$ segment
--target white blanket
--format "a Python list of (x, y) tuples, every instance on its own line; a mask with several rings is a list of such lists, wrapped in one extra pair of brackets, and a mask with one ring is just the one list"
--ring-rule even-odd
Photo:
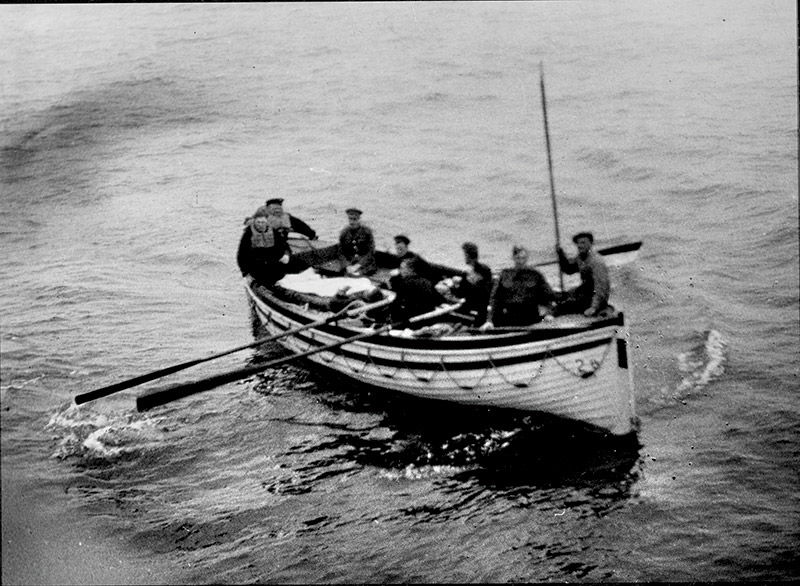
[(341, 290), (346, 288), (346, 293), (351, 294), (368, 290), (375, 287), (367, 277), (340, 277), (324, 278), (315, 272), (312, 267), (298, 274), (289, 274), (276, 283), (287, 289), (302, 293), (310, 293), (325, 297), (331, 297)]

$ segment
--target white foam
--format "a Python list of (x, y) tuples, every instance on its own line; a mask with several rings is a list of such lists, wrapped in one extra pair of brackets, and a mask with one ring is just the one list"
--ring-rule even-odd
[(113, 447), (109, 447), (104, 444), (102, 439), (105, 434), (111, 430), (110, 426), (106, 426), (98, 429), (88, 435), (82, 445), (86, 450), (102, 457), (115, 457), (121, 453), (122, 448)]
[(128, 453), (143, 449), (157, 441), (159, 434), (157, 422), (150, 418), (131, 414), (112, 416), (100, 413), (89, 407), (81, 407), (72, 403), (53, 414), (45, 428), (60, 434), (59, 446), (52, 457), (63, 458), (87, 454), (103, 458), (114, 458), (123, 453)]
[(409, 480), (421, 480), (439, 477), (448, 477), (465, 470), (465, 468), (451, 465), (426, 465), (418, 466), (414, 464), (410, 464), (400, 470), (383, 470), (378, 474), (385, 479), (396, 481)]
[(703, 349), (704, 355), (693, 360), (693, 353), (683, 353), (678, 356), (678, 366), (681, 372), (689, 373), (679, 384), (676, 390), (679, 393), (703, 388), (711, 381), (720, 377), (725, 372), (724, 365), (726, 358), (725, 352), (727, 344), (720, 332), (712, 329), (708, 331)]

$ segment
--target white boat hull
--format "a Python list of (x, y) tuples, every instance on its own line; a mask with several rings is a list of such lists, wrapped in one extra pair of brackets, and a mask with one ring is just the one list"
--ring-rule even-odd
[[(310, 355), (307, 359), (322, 368), (332, 370), (361, 383), (418, 397), (478, 406), (498, 407), (550, 414), (585, 423), (615, 435), (625, 435), (635, 430), (635, 423), (632, 375), (627, 355), (628, 332), (621, 317), (610, 325), (587, 329), (565, 325), (564, 335), (552, 336), (553, 325), (541, 325), (551, 334), (538, 336), (518, 333), (416, 338), (397, 331), (350, 343)], [(271, 335), (304, 325), (314, 319), (292, 305), (267, 295), (262, 298), (248, 286), (247, 291), (254, 303), (258, 318)], [(299, 354), (341, 341), (366, 330), (358, 327), (323, 326), (280, 339), (280, 343), (289, 351)], [(585, 323), (591, 320), (576, 319)]]

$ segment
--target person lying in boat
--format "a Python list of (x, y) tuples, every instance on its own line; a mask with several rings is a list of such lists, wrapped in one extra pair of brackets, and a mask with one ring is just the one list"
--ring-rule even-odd
[(437, 291), (433, 282), (424, 273), (425, 269), (424, 262), (418, 257), (411, 257), (402, 261), (399, 268), (399, 274), (390, 287), (397, 294), (390, 307), (391, 319), (396, 322), (404, 322), (417, 315), (432, 311), (439, 305), (446, 302), (445, 298)]
[(480, 328), (485, 330), (495, 327), (527, 326), (540, 322), (543, 317), (539, 311), (539, 305), (547, 308), (544, 315), (547, 319), (552, 319), (552, 309), (555, 304), (555, 295), (543, 275), (533, 268), (527, 265), (529, 256), (528, 250), (521, 246), (513, 246), (512, 253), (514, 267), (502, 271), (492, 290), (486, 322)]
[(250, 277), (258, 283), (268, 286), (272, 285), (286, 274), (286, 268), (291, 258), (291, 251), (285, 238), (280, 230), (277, 218), (270, 215), (265, 207), (260, 207), (253, 216), (252, 222), (245, 228), (240, 241), (237, 256), (237, 262), (243, 276)]
[[(337, 312), (351, 304), (355, 301), (362, 302), (365, 304), (371, 304), (385, 299), (383, 292), (378, 287), (374, 286), (364, 290), (355, 292), (351, 292), (350, 287), (346, 286), (336, 292), (336, 293), (329, 303), (329, 307), (330, 311)], [(368, 311), (363, 317), (367, 317), (374, 321), (376, 317), (382, 315), (378, 309)]]
[(318, 237), (315, 231), (306, 223), (293, 215), (285, 212), (283, 208), (283, 198), (272, 198), (267, 200), (265, 205), (269, 213), (277, 218), (280, 223), (279, 228), (287, 239), (289, 232), (293, 232), (301, 234), (310, 240), (317, 240)]
[(569, 274), (580, 273), (581, 283), (578, 287), (561, 293), (558, 303), (558, 312), (562, 314), (567, 313), (582, 313), (586, 316), (595, 316), (609, 308), (610, 282), (607, 266), (600, 255), (592, 250), (593, 244), (593, 235), (589, 232), (580, 232), (572, 238), (578, 250), (578, 256), (569, 259), (560, 245), (556, 247), (562, 272)]
[(464, 242), (462, 246), (466, 266), (466, 270), (459, 276), (444, 280), (437, 284), (437, 290), (449, 301), (454, 301), (458, 298), (463, 299), (464, 303), (460, 309), (460, 313), (468, 315), (471, 319), (473, 326), (479, 326), (485, 323), (487, 316), (487, 310), (493, 286), (493, 280), (491, 269), (486, 265), (478, 261), (479, 254), (477, 244), (470, 242)]
[(350, 208), (346, 210), (349, 224), (341, 231), (339, 239), (339, 259), (342, 272), (354, 276), (367, 276), (375, 273), (377, 269), (375, 254), (375, 242), (372, 230), (361, 222), (362, 211), (356, 208)]

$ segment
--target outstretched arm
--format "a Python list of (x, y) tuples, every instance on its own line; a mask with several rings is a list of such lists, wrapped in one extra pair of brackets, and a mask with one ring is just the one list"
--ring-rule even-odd
[(306, 223), (298, 218), (294, 216), (290, 215), (290, 227), (291, 231), (301, 234), (312, 240), (317, 238), (316, 232)]
[(362, 271), (366, 274), (370, 274), (377, 269), (377, 265), (375, 257), (375, 242), (372, 230), (366, 230), (367, 236), (363, 245), (364, 249), (363, 254), (359, 253), (359, 263), (362, 267)]

